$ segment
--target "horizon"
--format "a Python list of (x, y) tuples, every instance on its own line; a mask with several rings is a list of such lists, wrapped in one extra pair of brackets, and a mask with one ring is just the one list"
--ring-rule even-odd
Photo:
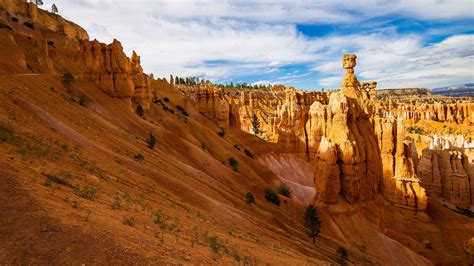
[(473, 83), (474, 69), (474, 33), (473, 2), (469, 1), (416, 1), (393, 1), (386, 3), (379, 1), (361, 1), (343, 5), (337, 1), (298, 2), (278, 1), (260, 1), (256, 3), (231, 1), (215, 3), (211, 1), (143, 1), (131, 4), (127, 1), (93, 1), (79, 2), (45, 0), (41, 8), (49, 10), (54, 1), (61, 16), (78, 24), (88, 32), (90, 38), (109, 43), (115, 38), (121, 42), (127, 55), (134, 50), (140, 55), (144, 71), (158, 77), (181, 76), (195, 76), (217, 83), (279, 84), (305, 90), (316, 90), (338, 88), (344, 74), (341, 59), (343, 53), (354, 53), (358, 56), (355, 71), (360, 81), (376, 80), (380, 89), (401, 88), (434, 88)]

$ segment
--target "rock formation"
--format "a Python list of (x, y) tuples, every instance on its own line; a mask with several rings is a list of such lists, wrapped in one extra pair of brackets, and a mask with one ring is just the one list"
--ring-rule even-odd
[(466, 155), (463, 147), (464, 141), (459, 147), (455, 143), (441, 137), (434, 137), (429, 148), (423, 150), (418, 167), (418, 173), (429, 195), (441, 197), (458, 206), (469, 207), (472, 202), (472, 196), (474, 177), (473, 164)]
[(383, 167), (383, 175), (382, 188), (384, 196), (393, 204), (410, 209), (417, 210), (424, 210), (427, 204), (427, 200), (425, 192), (416, 174), (413, 158), (412, 147), (414, 145), (413, 140), (405, 137), (403, 119), (391, 117), (391, 118), (377, 118), (376, 128), (379, 139), (378, 143), (380, 147)]
[(220, 128), (227, 128), (229, 125), (229, 103), (225, 100), (222, 92), (220, 89), (216, 89), (210, 84), (203, 83), (199, 85), (199, 86), (195, 93), (195, 102), (196, 110), (198, 111), (210, 119), (215, 121)]

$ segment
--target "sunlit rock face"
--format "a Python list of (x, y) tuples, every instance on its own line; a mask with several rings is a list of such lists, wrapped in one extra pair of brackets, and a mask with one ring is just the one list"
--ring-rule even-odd
[(130, 60), (123, 51), (123, 47), (119, 41), (115, 40), (109, 45), (94, 40), (92, 41), (84, 41), (82, 47), (85, 64), (85, 71), (88, 78), (94, 81), (101, 90), (112, 97), (125, 98), (129, 98), (133, 96), (137, 102), (145, 108), (149, 108), (151, 101), (151, 94), (150, 83), (140, 64), (140, 58), (134, 51)]
[(462, 136), (448, 136), (442, 137), (438, 136), (434, 136), (429, 148), (422, 151), (421, 158), (418, 167), (418, 173), (423, 182), (423, 185), (426, 189), (428, 195), (441, 197), (458, 206), (470, 206), (472, 202), (472, 196), (474, 176), (474, 170), (472, 162), (466, 153), (472, 143), (466, 142)]
[(393, 118), (378, 118), (376, 121), (376, 127), (381, 153), (383, 169), (382, 189), (385, 197), (394, 204), (406, 208), (416, 210), (424, 210), (427, 204), (427, 200), (424, 188), (420, 185), (420, 179), (416, 176), (415, 165), (413, 155), (413, 147), (414, 143), (412, 139), (405, 137), (404, 127), (402, 118)]
[(227, 128), (229, 125), (229, 113), (230, 107), (229, 103), (225, 100), (223, 95), (222, 90), (214, 88), (211, 84), (200, 84), (195, 93), (195, 104), (197, 111), (198, 111), (210, 119), (215, 121), (219, 127), (223, 128)]
[[(377, 146), (374, 129), (368, 117), (362, 110), (358, 102), (342, 92), (333, 93), (329, 98), (329, 102), (326, 106), (319, 103), (314, 103), (311, 107), (309, 118), (308, 120), (311, 138), (316, 140), (320, 139), (325, 141), (320, 143), (316, 160), (320, 170), (324, 167), (323, 161), (335, 161), (339, 170), (339, 174), (336, 183), (340, 183), (340, 190), (345, 199), (351, 204), (360, 200), (366, 200), (373, 199), (377, 193), (379, 188), (379, 178), (382, 172), (380, 153)], [(335, 150), (335, 160), (331, 160), (325, 157), (325, 152), (326, 140), (330, 143), (329, 150)], [(320, 180), (318, 177), (319, 173), (317, 170), (314, 177), (316, 185)], [(334, 199), (325, 202), (327, 203), (334, 202)], [(320, 119), (325, 116), (325, 120)], [(334, 183), (333, 187), (338, 185)]]

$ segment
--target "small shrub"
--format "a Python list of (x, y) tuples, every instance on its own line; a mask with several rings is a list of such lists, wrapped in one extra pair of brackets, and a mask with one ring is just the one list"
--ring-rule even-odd
[(2, 122), (0, 122), (0, 142), (6, 142), (12, 144), (17, 144), (19, 140), (14, 134), (14, 130), (9, 126), (6, 124)]
[(144, 159), (144, 155), (142, 153), (138, 153), (134, 155), (133, 158), (137, 161), (143, 161)]
[(76, 195), (81, 197), (84, 198), (88, 199), (93, 200), (96, 198), (96, 192), (97, 192), (95, 188), (88, 187), (84, 187), (82, 190), (79, 185), (77, 187), (76, 185), (75, 191)]
[(234, 171), (237, 171), (238, 163), (236, 159), (232, 157), (230, 157), (229, 160), (228, 159), (230, 165)]
[(124, 216), (122, 220), (122, 222), (125, 226), (126, 225), (133, 227), (135, 226), (136, 222), (134, 217), (128, 217)]
[(50, 179), (46, 178), (44, 181), (43, 185), (49, 187), (52, 185), (52, 181)]
[(147, 140), (148, 147), (151, 149), (155, 149), (154, 148), (156, 144), (156, 140), (157, 142), (156, 138), (152, 132), (150, 132), (148, 137)]
[(120, 198), (116, 197), (115, 197), (111, 207), (112, 207), (113, 210), (117, 210), (122, 208), (122, 204)]
[(73, 186), (74, 185), (70, 184), (69, 179), (73, 178), (72, 177), (71, 174), (67, 172), (63, 172), (61, 175), (61, 177), (56, 176), (58, 175), (49, 174), (45, 174), (47, 180), (48, 180), (52, 182), (72, 188)]
[(0, 29), (4, 28), (9, 30), (12, 31), (13, 30), (10, 26), (3, 23), (0, 23)]
[(19, 21), (18, 18), (14, 17), (11, 18), (13, 22), (17, 23)]
[(225, 134), (224, 130), (222, 130), (216, 133), (221, 137), (224, 137), (225, 135)]
[(79, 105), (81, 106), (85, 106), (86, 104), (86, 99), (84, 94), (81, 94), (79, 100)]
[(291, 197), (291, 193), (288, 186), (284, 184), (281, 184), (279, 187), (278, 191), (279, 193), (280, 194), (287, 197)]
[(188, 116), (188, 114), (185, 109), (181, 106), (180, 105), (176, 105), (176, 109), (180, 112), (181, 112), (182, 115), (187, 116)]
[(276, 192), (275, 192), (270, 188), (266, 187), (264, 191), (265, 195), (265, 199), (270, 202), (278, 206), (280, 205), (280, 200)]
[(161, 229), (165, 229), (166, 227), (166, 222), (167, 218), (160, 210), (159, 212), (155, 214), (154, 223), (159, 225)]
[(67, 86), (67, 89), (70, 94), (71, 92), (71, 85), (75, 80), (74, 76), (69, 72), (67, 72), (62, 76), (61, 81), (63, 84)]
[(208, 236), (209, 246), (210, 248), (213, 253), (218, 253), (221, 247), (220, 245), (218, 236), (210, 236), (209, 238)]
[(24, 22), (24, 26), (29, 28), (33, 30), (35, 30), (34, 23), (30, 22)]
[(144, 115), (144, 111), (143, 107), (139, 104), (138, 104), (135, 111), (136, 113), (139, 117), (143, 117)]
[(250, 192), (249, 191), (246, 195), (246, 202), (249, 204), (251, 204), (255, 202), (255, 199), (252, 193)]
[(169, 102), (169, 98), (165, 97), (163, 99), (164, 102)]
[(347, 248), (345, 248), (341, 246), (337, 250), (337, 254), (339, 258), (340, 262), (341, 265), (345, 265), (345, 263), (348, 257), (348, 253), (346, 249)]
[(47, 43), (49, 46), (55, 47), (54, 44), (55, 44), (54, 41), (50, 40), (48, 40)]
[(252, 158), (254, 158), (253, 154), (248, 150), (246, 149), (244, 149), (245, 154), (249, 157)]

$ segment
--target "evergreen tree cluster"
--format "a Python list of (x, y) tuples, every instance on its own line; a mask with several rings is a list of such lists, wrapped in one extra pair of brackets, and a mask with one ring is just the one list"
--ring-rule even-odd
[(210, 83), (210, 81), (208, 80), (200, 79), (200, 78), (196, 76), (190, 77), (180, 77), (176, 76), (174, 80), (174, 83), (177, 85), (196, 85), (202, 83)]

